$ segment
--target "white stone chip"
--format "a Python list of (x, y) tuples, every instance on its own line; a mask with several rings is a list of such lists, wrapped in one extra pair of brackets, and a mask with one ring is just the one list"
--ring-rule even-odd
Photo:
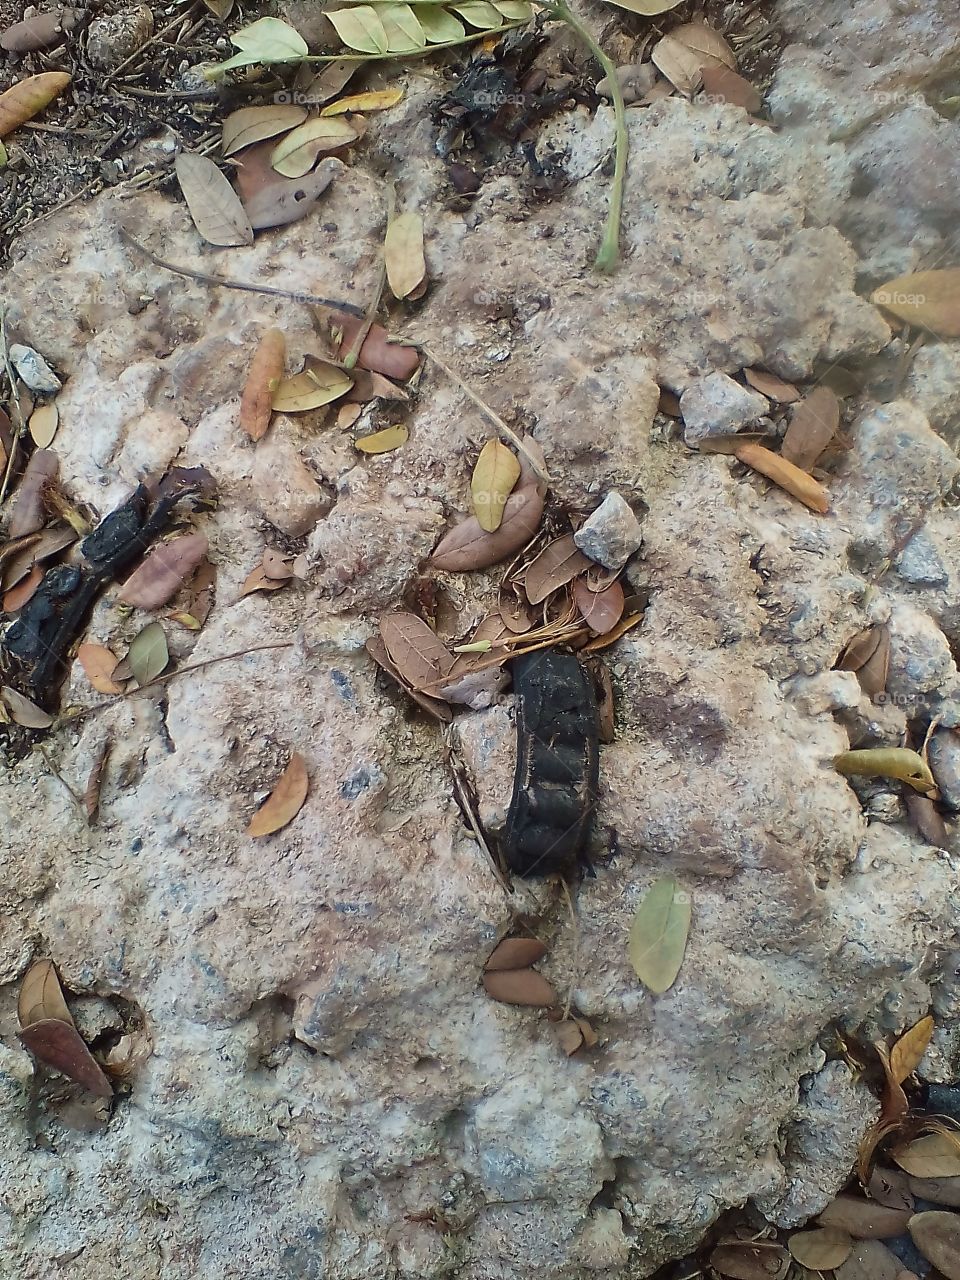
[(642, 543), (642, 533), (639, 521), (623, 497), (617, 491), (611, 491), (574, 536), (575, 545), (589, 558), (611, 570), (619, 570)]

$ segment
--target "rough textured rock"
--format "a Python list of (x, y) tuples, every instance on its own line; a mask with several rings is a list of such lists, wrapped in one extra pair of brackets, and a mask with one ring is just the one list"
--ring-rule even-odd
[(114, 68), (133, 56), (153, 34), (154, 18), (152, 9), (147, 4), (138, 7), (96, 18), (91, 22), (87, 37), (87, 54), (92, 65), (103, 70)]
[(574, 540), (578, 548), (593, 561), (613, 571), (619, 571), (642, 544), (642, 532), (639, 520), (621, 493), (614, 491), (607, 495), (574, 535)]
[[(446, 206), (431, 114), (438, 83), (414, 68), (402, 106), (371, 121), (367, 149), (324, 195), (322, 214), (223, 255), (233, 277), (322, 292), (364, 306), (374, 289), (386, 202), (379, 170), (404, 159), (405, 196), (426, 210), (430, 294), (390, 324), (448, 362), (505, 420), (541, 441), (559, 497), (585, 517), (611, 488), (647, 513), (630, 580), (651, 595), (644, 622), (607, 653), (617, 696), (617, 740), (603, 748), (594, 877), (577, 888), (578, 946), (555, 886), (532, 880), (505, 895), (454, 802), (441, 733), (375, 670), (362, 649), (382, 610), (431, 590), (419, 568), (445, 526), (467, 509), (469, 470), (490, 426), (428, 354), (402, 451), (365, 459), (322, 413), (276, 422), (256, 450), (237, 428), (237, 396), (259, 332), (279, 322), (288, 334), (288, 369), (323, 346), (309, 311), (291, 303), (209, 290), (159, 270), (121, 246), (115, 227), (128, 219), (162, 256), (200, 270), (212, 269), (181, 204), (156, 193), (71, 206), (30, 233), (4, 283), (10, 334), (40, 351), (65, 379), (56, 449), (69, 497), (99, 515), (170, 462), (210, 467), (222, 487), (218, 510), (197, 517), (218, 572), (215, 607), (199, 636), (165, 620), (174, 657), (185, 666), (252, 649), (70, 722), (37, 754), (0, 776), (2, 896), (0, 923), (0, 1192), (13, 1224), (0, 1239), (2, 1268), (38, 1280), (68, 1262), (75, 1280), (223, 1280), (276, 1277), (627, 1280), (690, 1248), (724, 1208), (753, 1198), (780, 1221), (797, 1221), (831, 1197), (873, 1112), (871, 1099), (817, 1044), (832, 1025), (899, 1031), (932, 1002), (940, 1023), (931, 1061), (940, 1080), (957, 1073), (956, 845), (938, 851), (914, 835), (890, 786), (859, 795), (829, 764), (854, 736), (894, 743), (913, 719), (959, 724), (960, 546), (952, 503), (959, 463), (939, 434), (952, 421), (942, 356), (929, 355), (892, 405), (865, 400), (850, 413), (850, 449), (827, 478), (832, 510), (819, 518), (727, 457), (691, 455), (654, 419), (658, 384), (682, 393), (693, 379), (755, 363), (803, 380), (819, 361), (854, 360), (887, 344), (889, 326), (853, 289), (859, 275), (854, 180), (868, 153), (783, 109), (779, 133), (749, 123), (738, 109), (673, 100), (632, 115), (623, 266), (611, 279), (589, 271), (607, 195), (596, 175), (611, 136), (610, 111), (561, 113), (538, 132), (537, 151), (563, 168), (572, 188), (532, 208), (516, 172), (493, 171), (466, 213)], [(132, 1065), (111, 1116), (77, 1116), (36, 1075), (14, 1032), (17, 983), (34, 954), (53, 956), (92, 1036), (132, 1038)], [(597, 1050), (567, 1059), (540, 1013), (491, 1003), (477, 984), (485, 957), (522, 914), (549, 948), (542, 970), (599, 1029)], [(678, 984), (655, 999), (635, 981), (624, 942), (645, 889), (667, 871), (693, 894), (694, 926)], [(900, 23), (876, 0), (827, 5), (835, 34), (883, 42), (888, 69), (942, 67), (955, 20), (924, 0)], [(510, 695), (485, 711), (459, 711), (456, 732), (488, 830), (496, 834), (513, 778)], [(785, 60), (771, 101), (787, 103), (789, 73), (819, 68), (817, 111), (853, 120), (842, 58), (831, 67), (809, 4), (780, 4), (798, 46)], [(892, 632), (891, 700), (873, 704), (833, 662), (854, 631), (889, 618)], [(243, 828), (296, 749), (312, 779), (305, 808), (279, 834), (252, 841)], [(276, 541), (309, 557), (309, 578), (271, 596), (236, 597), (245, 574)], [(441, 586), (464, 628), (496, 603), (496, 575), (445, 575)], [(146, 620), (105, 598), (93, 613), (88, 636), (121, 652)], [(923, 584), (890, 569), (922, 530), (936, 547), (947, 581)], [(89, 826), (61, 781), (81, 792), (93, 759), (111, 741), (98, 825)], [(912, 263), (941, 212), (919, 219), (907, 182), (894, 186)], [(75, 669), (63, 695), (71, 707), (102, 702)], [(914, 126), (882, 135), (894, 150)]]
[(740, 428), (756, 421), (769, 411), (769, 403), (765, 397), (743, 386), (724, 374), (716, 373), (694, 380), (683, 392), (680, 401), (684, 424), (684, 439), (687, 444), (694, 446), (707, 436), (734, 433)]

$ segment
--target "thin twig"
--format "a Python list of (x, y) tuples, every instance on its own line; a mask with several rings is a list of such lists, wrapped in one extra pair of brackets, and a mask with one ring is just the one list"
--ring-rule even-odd
[(248, 283), (197, 271), (174, 264), (161, 258), (138, 241), (122, 226), (118, 231), (122, 241), (142, 254), (158, 267), (201, 283), (224, 288), (284, 298), (305, 304), (328, 308), (363, 319), (365, 311), (353, 304), (294, 290), (287, 290), (269, 286)]
[(422, 343), (418, 344), (423, 353), (441, 369), (481, 411), (497, 429), (527, 460), (537, 477), (546, 484), (550, 484), (550, 476), (526, 446), (519, 435), (504, 422), (502, 418), (473, 391), (456, 372), (439, 357), (434, 350)]
[(571, 979), (569, 983), (563, 1010), (563, 1020), (569, 1019), (572, 1004), (574, 985), (578, 975), (580, 951), (580, 930), (576, 915), (575, 907), (567, 880), (562, 877), (561, 882), (562, 889), (570, 915), (571, 926), (573, 933), (573, 953), (571, 965)]
[(0, 505), (2, 505), (8, 490), (17, 458), (21, 439), (25, 431), (25, 424), (21, 408), (17, 380), (10, 359), (6, 328), (6, 304), (0, 304), (0, 352), (11, 389), (11, 404), (14, 410), (13, 419), (14, 432), (11, 441), (10, 454), (6, 461), (2, 482), (0, 482)]
[(35, 745), (47, 768), (51, 775), (55, 777), (61, 784), (70, 796), (79, 809), (85, 812), (85, 808), (82, 800), (59, 771), (55, 767), (41, 744), (38, 741)]

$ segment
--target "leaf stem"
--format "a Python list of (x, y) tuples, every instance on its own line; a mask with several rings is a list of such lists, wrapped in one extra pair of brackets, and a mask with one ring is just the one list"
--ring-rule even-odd
[(538, 0), (539, 7), (567, 24), (578, 34), (602, 68), (609, 83), (613, 100), (615, 123), (615, 163), (610, 195), (610, 201), (603, 239), (595, 260), (595, 268), (603, 273), (610, 273), (615, 269), (619, 253), (619, 241), (629, 144), (626, 122), (626, 106), (615, 65), (600, 46), (591, 31), (568, 6), (566, 0)]

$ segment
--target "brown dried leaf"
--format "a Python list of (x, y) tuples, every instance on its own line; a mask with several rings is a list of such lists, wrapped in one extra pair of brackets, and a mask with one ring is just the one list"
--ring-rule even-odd
[(60, 1020), (73, 1027), (74, 1021), (65, 1000), (62, 988), (52, 960), (46, 958), (35, 961), (24, 975), (18, 998), (17, 1012), (21, 1027), (26, 1027), (37, 1021), (48, 1019)]
[(25, 468), (18, 490), (7, 534), (11, 540), (42, 529), (46, 519), (44, 496), (46, 489), (55, 483), (59, 468), (59, 459), (53, 451), (37, 449), (31, 456)]
[(941, 1271), (948, 1280), (960, 1280), (960, 1215), (937, 1210), (919, 1213), (912, 1217), (909, 1224), (909, 1232), (914, 1243), (924, 1257)]
[(569, 1017), (560, 1021), (556, 1027), (556, 1033), (559, 1045), (567, 1057), (572, 1056), (584, 1046), (584, 1036), (577, 1020)]
[(449, 723), (452, 718), (452, 712), (447, 704), (435, 698), (430, 697), (410, 687), (403, 679), (391, 660), (380, 636), (376, 635), (368, 638), (365, 643), (366, 651), (376, 664), (382, 668), (421, 708), (442, 722)]
[(913, 1177), (926, 1179), (933, 1178), (940, 1179), (960, 1177), (960, 1147), (955, 1139), (943, 1133), (931, 1133), (918, 1138), (907, 1144), (892, 1150), (891, 1155), (897, 1165)]
[(577, 577), (573, 583), (573, 593), (574, 601), (588, 627), (595, 636), (604, 635), (610, 632), (622, 617), (625, 601), (623, 589), (618, 581), (614, 581), (602, 591), (591, 590), (587, 577)]
[(5, 137), (17, 127), (35, 116), (70, 84), (72, 78), (67, 72), (51, 71), (32, 76), (15, 84), (0, 95), (0, 138)]
[(140, 565), (124, 583), (119, 593), (119, 599), (127, 604), (147, 610), (158, 608), (167, 602), (194, 572), (207, 553), (208, 541), (205, 535), (198, 531), (159, 544), (150, 551)]
[(914, 1206), (914, 1197), (910, 1189), (910, 1179), (904, 1172), (887, 1167), (877, 1166), (871, 1175), (867, 1188), (867, 1194), (876, 1203), (890, 1208), (912, 1210)]
[(871, 301), (907, 323), (927, 329), (940, 338), (960, 337), (960, 266), (914, 273), (898, 277), (884, 284), (871, 295)]
[(423, 620), (413, 613), (398, 612), (381, 617), (379, 626), (380, 634), (390, 659), (403, 679), (412, 687), (420, 689), (436, 682), (449, 674), (457, 659)]
[(262, 566), (265, 574), (268, 579), (284, 582), (289, 580), (295, 575), (290, 563), (290, 558), (274, 548), (268, 548), (263, 551)]
[[(379, 373), (398, 382), (404, 382), (412, 376), (421, 361), (416, 347), (390, 341), (388, 331), (378, 324), (373, 324), (361, 346), (357, 362), (362, 367)], [(339, 354), (343, 355), (350, 350), (363, 322), (357, 317), (344, 317), (340, 326)]]
[(3, 611), (7, 613), (15, 613), (24, 607), (35, 593), (43, 579), (44, 574), (39, 566), (33, 565), (22, 580), (15, 586), (9, 589), (4, 593), (2, 603)]
[(495, 972), (529, 968), (540, 960), (547, 952), (547, 946), (538, 939), (522, 937), (504, 938), (490, 955), (484, 967), (484, 972)]
[(954, 1207), (960, 1208), (960, 1175), (950, 1177), (937, 1177), (925, 1178), (908, 1176), (908, 1183), (911, 1190), (917, 1198)]
[(439, 543), (430, 560), (435, 568), (454, 572), (488, 567), (519, 551), (538, 529), (543, 510), (544, 499), (536, 484), (526, 483), (516, 490), (505, 502), (503, 519), (498, 529), (492, 533), (484, 531), (475, 517), (469, 517), (449, 531)]
[(359, 60), (341, 59), (324, 65), (318, 73), (314, 74), (309, 64), (302, 64), (294, 83), (298, 92), (302, 92), (304, 99), (318, 105), (327, 102), (339, 93), (358, 69), (360, 64)]
[(682, 415), (679, 397), (672, 391), (666, 388), (661, 388), (660, 393), (658, 407), (658, 411), (674, 419), (680, 419)]
[(502, 522), (505, 503), (518, 482), (521, 472), (520, 463), (513, 451), (497, 439), (491, 439), (482, 447), (471, 478), (471, 497), (475, 515), (482, 529), (487, 532), (495, 532)]
[(891, 1072), (895, 1080), (902, 1084), (919, 1066), (928, 1046), (934, 1030), (934, 1019), (928, 1015), (920, 1020), (910, 1028), (899, 1038), (890, 1051), (889, 1059)]
[(40, 406), (34, 410), (29, 421), (29, 429), (31, 437), (38, 448), (45, 449), (51, 444), (56, 434), (59, 420), (57, 406), (52, 402)]
[(874, 697), (885, 689), (888, 672), (890, 651), (890, 631), (884, 623), (857, 632), (843, 648), (836, 662), (836, 669), (856, 672), (861, 686), (869, 696)]
[(77, 657), (91, 685), (99, 692), (111, 695), (117, 695), (123, 692), (122, 686), (112, 678), (118, 664), (118, 658), (107, 648), (95, 643), (85, 643), (80, 645), (77, 651)]
[(528, 566), (524, 578), (524, 588), (529, 602), (533, 605), (541, 603), (553, 592), (590, 568), (592, 562), (577, 547), (572, 533), (558, 538), (547, 544)]
[(778, 1245), (762, 1242), (745, 1242), (739, 1243), (727, 1243), (718, 1245), (710, 1255), (709, 1264), (717, 1273), (732, 1280), (782, 1280), (790, 1266), (790, 1257), (786, 1250)]
[(746, 380), (749, 385), (772, 400), (779, 403), (793, 403), (801, 398), (801, 393), (794, 385), (783, 380), (765, 370), (757, 368), (745, 368), (743, 372)]
[(84, 808), (89, 822), (93, 823), (99, 808), (101, 792), (104, 773), (111, 748), (111, 741), (107, 740), (101, 745), (87, 779), (83, 795)]
[(241, 398), (239, 424), (252, 440), (257, 441), (263, 437), (269, 426), (274, 397), (283, 377), (286, 348), (284, 333), (278, 329), (270, 328), (263, 335), (252, 360)]
[(221, 21), (225, 21), (230, 15), (234, 6), (235, 0), (202, 0), (209, 11)]
[(793, 463), (758, 444), (748, 443), (737, 449), (735, 455), (738, 460), (765, 476), (814, 511), (823, 514), (829, 509), (828, 497), (823, 487), (806, 472), (797, 467)]
[(885, 1239), (901, 1234), (905, 1230), (911, 1214), (911, 1209), (886, 1207), (857, 1195), (840, 1194), (816, 1217), (819, 1225), (839, 1228), (857, 1239)]
[(701, 69), (704, 64), (704, 58), (700, 54), (670, 34), (663, 37), (654, 47), (651, 54), (651, 59), (655, 65), (680, 93), (687, 97), (692, 97), (701, 84)]
[(701, 66), (724, 66), (733, 71), (737, 66), (736, 56), (724, 37), (714, 28), (702, 22), (689, 22), (671, 29), (670, 35), (702, 58)]
[(949, 834), (945, 821), (931, 798), (910, 790), (903, 797), (911, 821), (917, 831), (927, 843), (938, 848), (946, 848), (949, 841)]
[(817, 386), (794, 408), (781, 450), (781, 456), (805, 471), (810, 471), (835, 436), (840, 423), (840, 405), (836, 394), (827, 386)]
[(306, 799), (309, 788), (309, 780), (304, 759), (299, 753), (293, 752), (288, 765), (268, 797), (253, 816), (246, 830), (248, 836), (257, 837), (271, 834), (285, 826), (299, 813)]
[(176, 156), (175, 171), (192, 219), (199, 234), (210, 244), (222, 247), (249, 245), (253, 243), (253, 226), (236, 193), (214, 162), (207, 157), (195, 153), (181, 152)]
[(388, 283), (394, 296), (399, 299), (406, 298), (416, 290), (426, 278), (426, 266), (424, 256), (424, 232), (422, 216), (413, 210), (389, 220), (384, 243), (384, 259)]
[(763, 98), (756, 86), (735, 71), (725, 66), (717, 64), (705, 64), (701, 70), (703, 94), (714, 100), (719, 100), (742, 108), (752, 114), (761, 110), (763, 103)]
[(790, 1253), (795, 1260), (811, 1270), (818, 1271), (834, 1269), (842, 1264), (850, 1254), (853, 1246), (853, 1240), (847, 1232), (833, 1228), (825, 1227), (817, 1229), (799, 1232), (792, 1235), (787, 1242)]
[(65, 29), (69, 29), (73, 24), (75, 11), (71, 9), (42, 12), (10, 25), (0, 36), (0, 47), (9, 52), (21, 54), (51, 48), (60, 42), (63, 37)]
[(38, 1060), (53, 1068), (96, 1095), (104, 1097), (113, 1097), (112, 1087), (75, 1028), (56, 1018), (39, 1020), (22, 1029), (19, 1034), (20, 1041)]
[(271, 591), (280, 589), (287, 585), (288, 580), (272, 578), (267, 575), (262, 561), (248, 575), (242, 584), (238, 600), (255, 592), (264, 590)]
[(835, 1280), (897, 1280), (903, 1263), (885, 1246), (876, 1240), (855, 1241), (849, 1257), (835, 1271)]
[(530, 608), (524, 601), (504, 593), (498, 606), (500, 616), (505, 626), (511, 633), (522, 634), (532, 629), (534, 621)]
[(628, 631), (643, 621), (644, 612), (635, 612), (622, 619), (610, 632), (589, 641), (583, 648), (582, 653), (599, 652), (613, 644)]
[(236, 185), (252, 229), (257, 230), (287, 225), (303, 218), (315, 209), (320, 198), (333, 180), (346, 167), (338, 160), (331, 157), (322, 160), (313, 171), (298, 179), (285, 178), (270, 167), (269, 156), (273, 149), (273, 143), (269, 141), (246, 149), (237, 158)]
[(891, 1068), (888, 1050), (882, 1042), (875, 1042), (874, 1047), (881, 1061), (885, 1078), (885, 1087), (881, 1102), (881, 1115), (879, 1123), (883, 1126), (900, 1120), (909, 1111), (909, 1105), (901, 1084), (894, 1076)]
[(224, 156), (229, 156), (245, 148), (294, 128), (306, 119), (307, 111), (304, 106), (275, 104), (274, 105), (242, 108), (228, 115), (223, 122), (222, 131), (221, 151)]
[(486, 972), (483, 977), (483, 985), (486, 992), (491, 998), (499, 1002), (517, 1005), (548, 1008), (557, 1004), (558, 998), (555, 990), (546, 978), (532, 968), (515, 970)]
[[(408, 391), (377, 372), (356, 366), (351, 372), (354, 379), (353, 386), (344, 398), (345, 404), (358, 405), (377, 399), (382, 399), (402, 402), (408, 402), (410, 398)], [(337, 426), (342, 428), (351, 426), (360, 415), (360, 409), (356, 408), (349, 419), (342, 422), (338, 416)]]
[(14, 689), (8, 686), (2, 686), (0, 690), (0, 699), (6, 708), (12, 721), (19, 726), (31, 729), (47, 729), (53, 722), (54, 717)]
[(696, 447), (698, 451), (702, 453), (726, 455), (735, 455), (738, 449), (747, 443), (765, 444), (773, 442), (774, 438), (769, 432), (761, 431), (744, 431), (705, 437), (697, 442)]

